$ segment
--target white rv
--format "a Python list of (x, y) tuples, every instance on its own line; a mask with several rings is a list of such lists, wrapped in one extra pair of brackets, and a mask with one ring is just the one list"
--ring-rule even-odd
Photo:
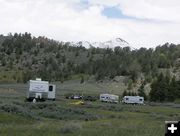
[(38, 78), (35, 80), (30, 80), (29, 83), (29, 88), (27, 92), (27, 100), (31, 100), (30, 101), (34, 99), (34, 98), (37, 99), (44, 100), (48, 99), (55, 100), (55, 96), (56, 86), (51, 84), (50, 85), (48, 81), (40, 81), (42, 80)]
[(144, 104), (144, 97), (136, 96), (124, 96), (122, 102), (122, 103), (131, 104)]
[(119, 102), (119, 96), (118, 95), (108, 94), (100, 94), (100, 101), (104, 102), (117, 103)]

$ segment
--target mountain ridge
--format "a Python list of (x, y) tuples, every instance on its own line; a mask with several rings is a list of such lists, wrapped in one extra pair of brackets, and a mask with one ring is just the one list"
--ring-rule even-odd
[(112, 39), (104, 42), (96, 42), (82, 41), (74, 42), (70, 42), (70, 45), (75, 46), (82, 46), (88, 49), (89, 48), (93, 47), (98, 48), (96, 47), (103, 48), (112, 48), (112, 49), (118, 46), (119, 46), (123, 48), (129, 46), (130, 48), (130, 44), (126, 41), (120, 38), (114, 38), (116, 39)]

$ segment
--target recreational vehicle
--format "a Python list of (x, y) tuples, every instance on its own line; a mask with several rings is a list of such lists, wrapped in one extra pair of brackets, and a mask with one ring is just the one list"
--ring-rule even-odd
[(29, 83), (29, 87), (27, 93), (27, 100), (32, 101), (33, 99), (44, 100), (49, 99), (51, 100), (55, 100), (55, 94), (56, 86), (52, 84), (48, 84), (50, 83), (47, 81), (42, 81), (40, 80), (42, 79), (38, 78), (35, 80), (30, 80)]
[(144, 104), (144, 97), (136, 96), (124, 96), (122, 102), (122, 103), (129, 104)]
[(100, 94), (100, 101), (104, 102), (117, 103), (119, 102), (119, 96), (118, 95), (108, 94)]

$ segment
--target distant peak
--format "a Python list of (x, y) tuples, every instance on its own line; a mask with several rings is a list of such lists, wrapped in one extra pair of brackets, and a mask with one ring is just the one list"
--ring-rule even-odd
[(87, 48), (93, 47), (108, 48), (113, 48), (117, 46), (124, 47), (130, 46), (128, 45), (130, 44), (121, 38), (116, 38), (105, 42), (95, 42), (83, 41), (75, 42), (71, 42), (72, 45), (77, 46), (83, 46)]
[(128, 42), (120, 38), (116, 38), (115, 40), (120, 42), (124, 42), (128, 44), (130, 44)]

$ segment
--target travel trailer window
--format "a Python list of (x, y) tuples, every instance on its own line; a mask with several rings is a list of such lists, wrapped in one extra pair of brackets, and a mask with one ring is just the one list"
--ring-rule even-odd
[(129, 100), (129, 98), (126, 98), (126, 100)]
[(53, 86), (49, 86), (49, 91), (53, 91)]
[(142, 101), (142, 99), (138, 99), (141, 101)]

